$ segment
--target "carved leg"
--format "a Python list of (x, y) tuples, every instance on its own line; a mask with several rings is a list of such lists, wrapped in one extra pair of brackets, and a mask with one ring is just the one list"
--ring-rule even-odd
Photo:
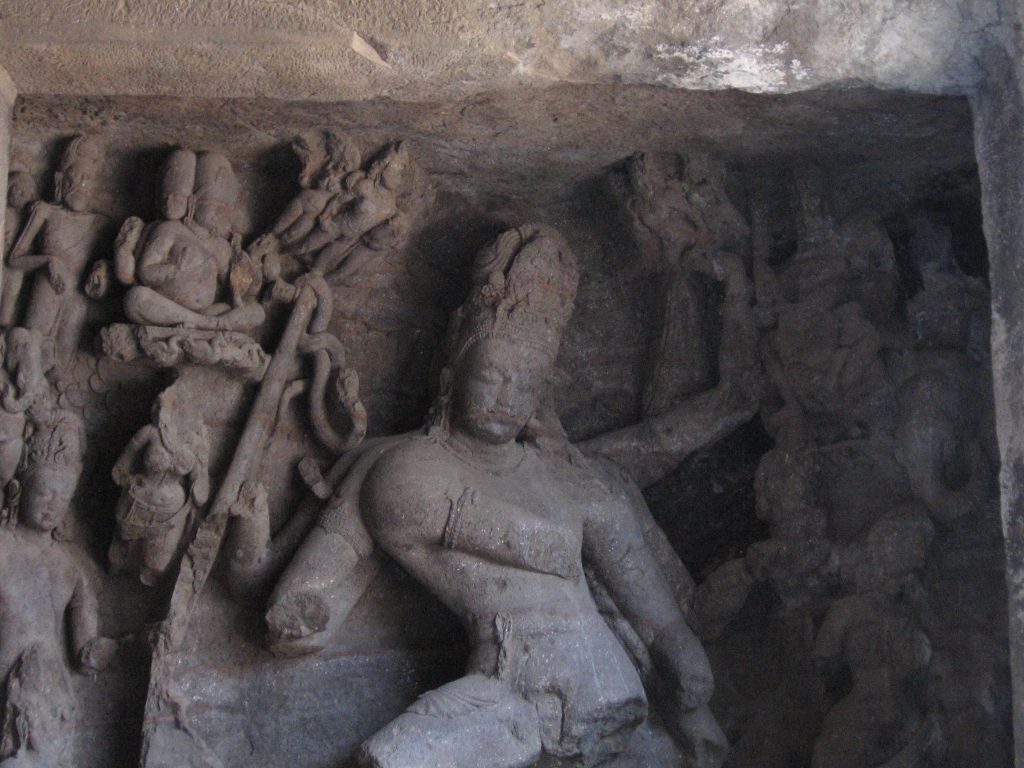
[(219, 330), (240, 331), (249, 330), (262, 323), (265, 315), (263, 308), (257, 304), (248, 304), (217, 314), (210, 315), (191, 310), (144, 286), (137, 286), (130, 289), (124, 300), (125, 314), (135, 323), (168, 327), (182, 327), (200, 330)]
[(260, 304), (250, 303), (237, 307), (217, 316), (217, 329), (231, 331), (247, 331), (259, 326), (265, 318), (265, 312)]
[(23, 282), (25, 273), (7, 268), (4, 273), (3, 278), (2, 296), (0, 296), (0, 326), (11, 327), (15, 325), (17, 319), (16, 314), (18, 300)]
[(111, 574), (117, 575), (137, 571), (139, 560), (139, 540), (123, 540), (116, 537), (112, 542), (108, 551), (108, 556)]
[(128, 291), (124, 301), (125, 314), (134, 322), (145, 325), (155, 325), (169, 327), (180, 326), (203, 330), (218, 330), (219, 318), (207, 316), (188, 309), (145, 286), (136, 286)]
[(60, 309), (60, 316), (55, 328), (57, 356), (59, 360), (68, 360), (77, 350), (87, 313), (87, 299), (82, 295), (75, 292), (63, 297)]
[(459, 679), (422, 696), (401, 715), (365, 742), (360, 749), (358, 761), (363, 768), (421, 768), (429, 765), (450, 768), (527, 768), (542, 756), (537, 708), (499, 681), (475, 673)]
[(684, 765), (688, 768), (720, 768), (724, 762), (728, 748), (728, 741), (707, 704), (671, 717), (666, 725), (684, 754)]
[(179, 520), (175, 521), (175, 525), (161, 535), (145, 541), (143, 547), (139, 577), (142, 582), (148, 586), (154, 586), (167, 571), (178, 550), (188, 515), (182, 514)]
[(45, 336), (52, 336), (55, 329), (55, 322), (58, 314), (59, 302), (59, 297), (54, 291), (45, 270), (40, 270), (35, 275), (23, 326), (31, 330), (39, 330)]

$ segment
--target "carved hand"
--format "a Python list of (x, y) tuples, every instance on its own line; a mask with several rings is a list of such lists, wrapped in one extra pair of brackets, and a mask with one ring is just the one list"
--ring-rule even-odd
[(130, 467), (126, 464), (122, 465), (119, 461), (114, 467), (112, 471), (112, 478), (115, 484), (121, 487), (127, 486), (129, 484), (131, 477)]
[(661, 671), (669, 686), (669, 703), (674, 711), (685, 712), (707, 703), (713, 694), (714, 680), (709, 661), (705, 652), (699, 641), (683, 621), (679, 626), (671, 626), (661, 631), (651, 646), (652, 658)]

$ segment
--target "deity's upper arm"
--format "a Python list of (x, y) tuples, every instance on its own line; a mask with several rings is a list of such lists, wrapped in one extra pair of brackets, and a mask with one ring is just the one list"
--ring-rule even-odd
[(124, 453), (137, 453), (154, 441), (159, 439), (159, 431), (153, 424), (146, 424), (135, 433), (129, 443), (129, 446)]
[(11, 256), (20, 256), (30, 252), (32, 245), (54, 208), (51, 204), (44, 201), (37, 201), (32, 204), (29, 216), (11, 250)]
[(176, 226), (176, 222), (162, 222), (152, 229), (143, 247), (139, 260), (140, 268), (163, 262), (167, 258), (176, 239), (173, 230)]
[(280, 236), (284, 234), (286, 230), (302, 216), (306, 213), (304, 200), (302, 195), (298, 195), (289, 202), (284, 211), (280, 214), (276, 220), (272, 230), (275, 235)]
[(401, 559), (401, 553), (426, 546), (439, 545), (442, 540), (451, 504), (449, 486), (450, 468), (446, 468), (431, 455), (432, 451), (415, 440), (397, 446), (378, 460), (366, 480), (361, 496), (361, 503), (364, 521), (377, 543), (392, 555)]

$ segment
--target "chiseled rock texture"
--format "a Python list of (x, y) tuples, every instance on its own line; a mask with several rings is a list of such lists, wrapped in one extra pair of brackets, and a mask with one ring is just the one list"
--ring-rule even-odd
[(641, 84), (690, 89), (740, 89), (757, 92), (785, 92), (830, 86), (863, 85), (931, 93), (970, 92), (979, 79), (978, 51), (1004, 28), (996, 0), (714, 0), (296, 0), (284, 3), (261, 0), (5, 0), (0, 6), (0, 58), (23, 92), (278, 98), (293, 100), (345, 101), (379, 97), (418, 101), (458, 97), (517, 86), (541, 87), (556, 83)]

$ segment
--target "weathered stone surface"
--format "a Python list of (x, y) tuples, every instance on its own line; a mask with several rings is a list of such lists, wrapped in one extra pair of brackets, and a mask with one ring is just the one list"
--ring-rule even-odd
[(100, 330), (100, 344), (103, 354), (119, 362), (144, 361), (160, 367), (173, 367), (189, 364), (220, 366), (256, 380), (261, 378), (269, 361), (269, 356), (255, 340), (238, 332), (184, 329), (117, 323)]
[(995, 0), (933, 0), (909, 3), (889, 1), (855, 4), (822, 0), (802, 4), (737, 0), (644, 0), (632, 2), (561, 0), (545, 2), (334, 2), (269, 3), (245, 0), (198, 3), (135, 0), (114, 4), (91, 0), (70, 5), (48, 0), (12, 0), (4, 4), (1, 40), (5, 64), (24, 92), (231, 97), (245, 96), (332, 101), (381, 97), (430, 101), (519, 86), (540, 88), (559, 83), (622, 83), (696, 89), (737, 88), (750, 91), (777, 92), (854, 84), (932, 92), (966, 92), (979, 78), (976, 55), (1000, 23)]

